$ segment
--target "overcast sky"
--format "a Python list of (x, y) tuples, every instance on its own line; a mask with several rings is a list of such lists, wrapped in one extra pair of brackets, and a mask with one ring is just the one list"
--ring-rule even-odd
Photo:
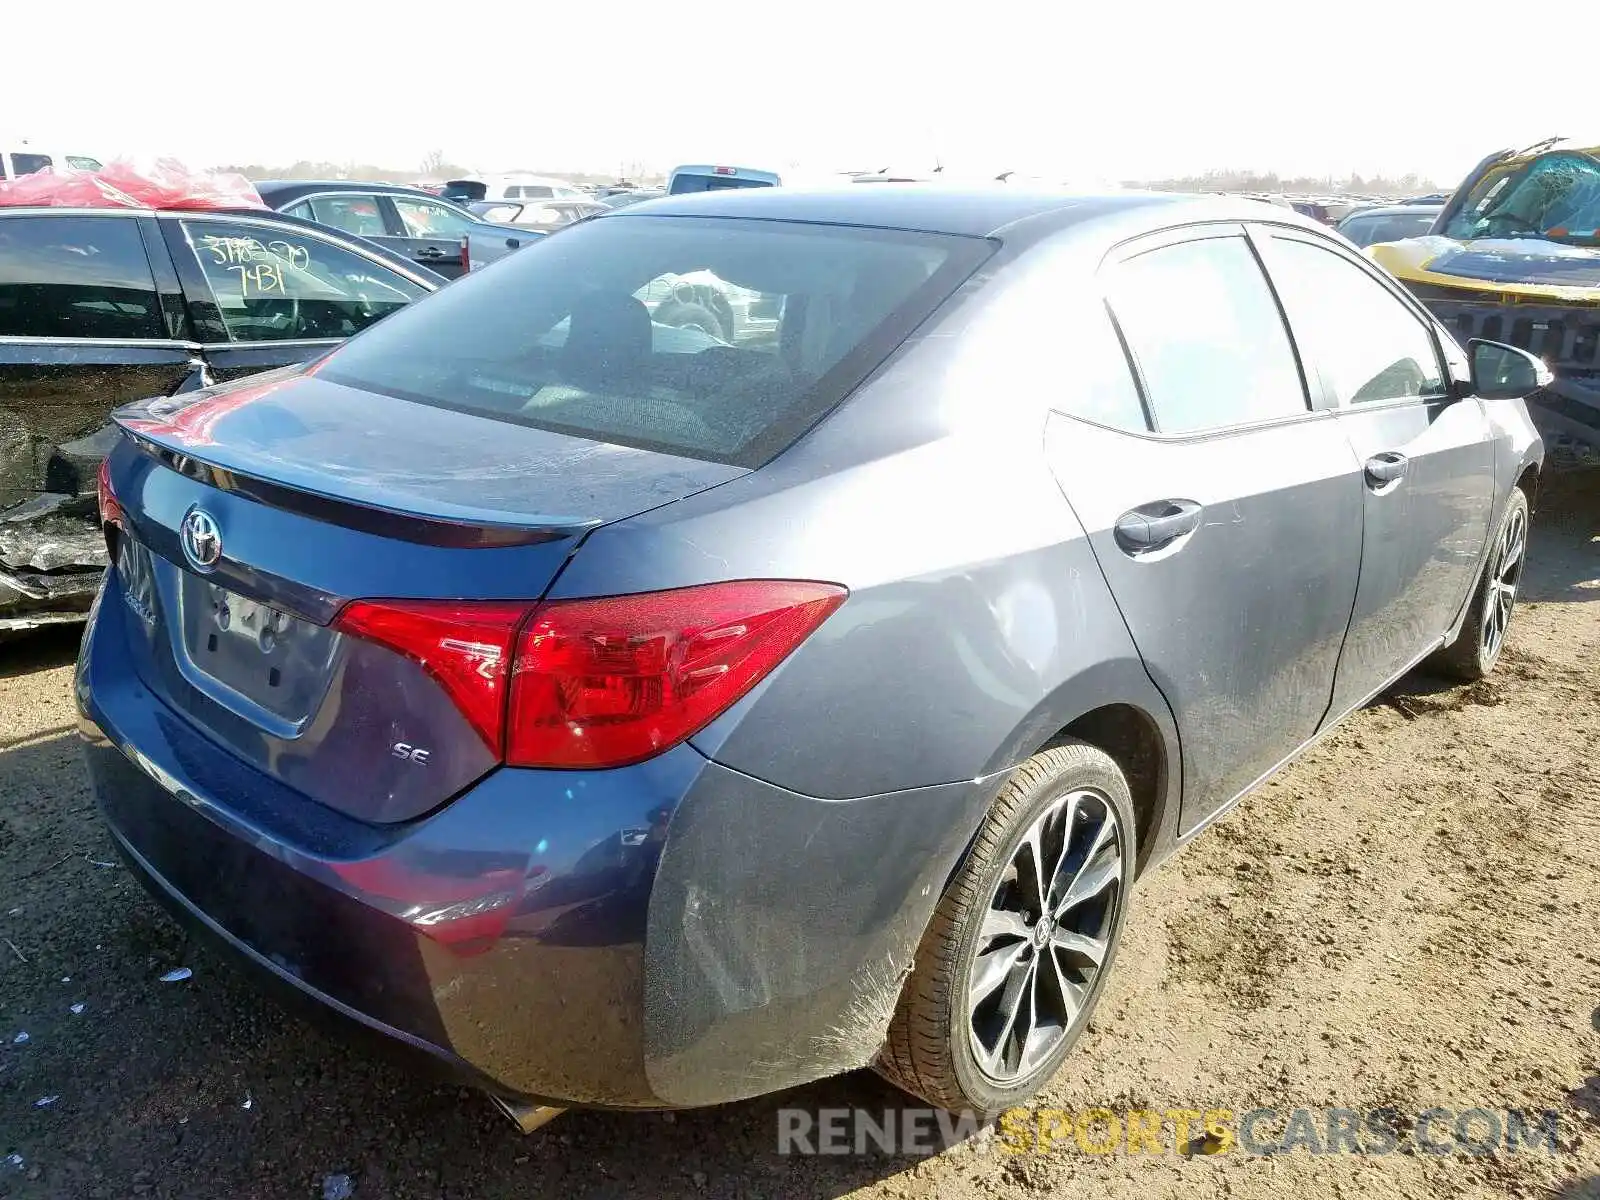
[(1593, 102), (1578, 31), (1569, 56), (1522, 52), (1533, 10), (1496, 0), (1371, 0), (1180, 3), (1122, 0), (910, 4), (900, 0), (752, 0), (746, 5), (627, 0), (564, 3), (334, 3), (221, 6), (15, 0), (6, 5), (7, 62), (0, 70), (0, 136), (25, 136), (67, 152), (173, 154), (195, 163), (349, 161), (414, 171), (430, 149), (475, 168), (613, 171), (626, 162), (657, 169), (692, 160), (834, 169), (931, 166), (935, 156), (961, 170), (1011, 169), (1068, 181), (1166, 177), (1218, 166), (1333, 175), (1418, 172), (1452, 184), (1487, 150), (1563, 133)]

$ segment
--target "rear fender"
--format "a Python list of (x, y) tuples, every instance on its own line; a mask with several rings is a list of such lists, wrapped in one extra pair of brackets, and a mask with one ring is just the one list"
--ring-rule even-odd
[(1153, 811), (1140, 814), (1144, 833), (1138, 849), (1140, 873), (1169, 855), (1176, 841), (1181, 792), (1181, 763), (1179, 730), (1166, 699), (1150, 679), (1140, 658), (1130, 656), (1107, 659), (1093, 664), (1059, 685), (1030, 712), (989, 760), (984, 776), (1007, 772), (1053, 742), (1076, 723), (1097, 710), (1120, 704), (1136, 711), (1154, 727), (1161, 749), (1161, 760), (1155, 767)]

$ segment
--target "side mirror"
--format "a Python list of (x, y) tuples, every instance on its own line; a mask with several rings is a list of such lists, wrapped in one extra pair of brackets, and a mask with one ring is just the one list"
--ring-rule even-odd
[(1544, 362), (1532, 354), (1514, 346), (1482, 339), (1471, 339), (1467, 345), (1471, 361), (1471, 384), (1473, 393), (1483, 399), (1516, 399), (1523, 398), (1550, 384), (1555, 377)]

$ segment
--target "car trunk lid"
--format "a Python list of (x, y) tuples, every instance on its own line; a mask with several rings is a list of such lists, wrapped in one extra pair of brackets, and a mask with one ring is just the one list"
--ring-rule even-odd
[(113, 455), (107, 481), (121, 515), (114, 562), (130, 650), (143, 684), (226, 749), (314, 801), (367, 820), (389, 822), (413, 818), (447, 800), (501, 761), (429, 664), (337, 627), (337, 615), (354, 599), (496, 601), (532, 608), (589, 530), (743, 475), (737, 468), (586, 440), (368, 393), (300, 373), (223, 388), (192, 402), (153, 401), (117, 412), (116, 421), (143, 453)]

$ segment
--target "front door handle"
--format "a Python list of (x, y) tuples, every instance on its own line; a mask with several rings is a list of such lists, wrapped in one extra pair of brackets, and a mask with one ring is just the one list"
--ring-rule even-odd
[(1404, 455), (1390, 450), (1374, 455), (1365, 461), (1365, 473), (1369, 483), (1377, 487), (1382, 487), (1401, 480), (1407, 472), (1409, 459)]
[(1113, 533), (1119, 547), (1129, 554), (1137, 555), (1161, 548), (1194, 531), (1201, 525), (1203, 506), (1191, 500), (1169, 499), (1140, 506), (1125, 513), (1115, 522)]
[(418, 251), (418, 256), (426, 258), (442, 258), (445, 252), (436, 247), (424, 247)]

